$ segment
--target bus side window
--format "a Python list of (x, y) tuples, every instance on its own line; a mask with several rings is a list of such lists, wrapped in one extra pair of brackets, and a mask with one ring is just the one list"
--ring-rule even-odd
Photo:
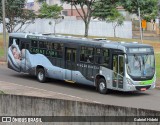
[(85, 46), (81, 47), (80, 60), (81, 61), (83, 62), (94, 63), (94, 48), (92, 47), (83, 47)]
[(109, 55), (109, 49), (103, 49), (102, 52), (102, 56), (103, 56), (102, 60), (102, 64), (108, 67), (109, 65), (109, 58), (110, 60)]
[(19, 39), (13, 38), (9, 38), (9, 45), (10, 47), (13, 43), (14, 41), (15, 43), (16, 44), (19, 46), (20, 44)]
[(13, 43), (13, 38), (9, 38), (9, 45), (10, 47)]
[(102, 62), (101, 49), (100, 48), (96, 48), (95, 57), (95, 63), (97, 64), (101, 64)]
[(31, 41), (31, 46), (35, 48), (39, 47), (38, 46), (38, 41)]

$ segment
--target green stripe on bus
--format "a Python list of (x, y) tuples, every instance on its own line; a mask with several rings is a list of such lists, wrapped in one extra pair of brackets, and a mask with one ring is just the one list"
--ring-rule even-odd
[(154, 78), (151, 80), (142, 81), (141, 80), (140, 85), (148, 85), (153, 83), (154, 79)]

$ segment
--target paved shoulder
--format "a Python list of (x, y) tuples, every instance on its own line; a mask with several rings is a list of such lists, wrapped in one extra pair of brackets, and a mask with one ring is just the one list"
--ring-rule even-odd
[(64, 94), (51, 91), (49, 91), (45, 90), (32, 87), (31, 87), (20, 85), (13, 83), (6, 82), (2, 81), (0, 81), (0, 90), (2, 91), (6, 94), (22, 95), (28, 96), (41, 97), (50, 98), (54, 98), (68, 100), (80, 101), (87, 102), (95, 102), (90, 100), (89, 100), (74, 96)]

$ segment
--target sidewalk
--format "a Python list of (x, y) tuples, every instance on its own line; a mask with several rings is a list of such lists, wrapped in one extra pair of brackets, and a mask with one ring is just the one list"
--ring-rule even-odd
[(2, 91), (6, 94), (21, 95), (28, 96), (39, 97), (50, 98), (57, 99), (70, 100), (77, 101), (86, 102), (90, 102), (99, 103), (91, 100), (84, 99), (79, 97), (68, 95), (62, 93), (52, 92), (54, 91), (49, 91), (41, 89), (31, 87), (20, 85), (13, 83), (11, 83), (0, 81), (0, 91)]
[(7, 63), (2, 56), (1, 58), (0, 56), (0, 65), (6, 65)]
[[(159, 41), (160, 43), (160, 35), (156, 34), (156, 32), (154, 31), (143, 31), (143, 39), (146, 40), (152, 40)], [(133, 39), (140, 39), (140, 31), (136, 30), (137, 31), (132, 31), (133, 37)]]

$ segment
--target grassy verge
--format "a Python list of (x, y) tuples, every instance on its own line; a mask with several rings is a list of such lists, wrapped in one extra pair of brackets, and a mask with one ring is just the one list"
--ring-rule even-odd
[(160, 79), (160, 53), (156, 54), (155, 53), (156, 63), (156, 68), (157, 78)]
[(0, 94), (6, 94), (4, 92), (0, 90)]
[(0, 48), (0, 57), (1, 59), (4, 55), (4, 50), (1, 46)]

